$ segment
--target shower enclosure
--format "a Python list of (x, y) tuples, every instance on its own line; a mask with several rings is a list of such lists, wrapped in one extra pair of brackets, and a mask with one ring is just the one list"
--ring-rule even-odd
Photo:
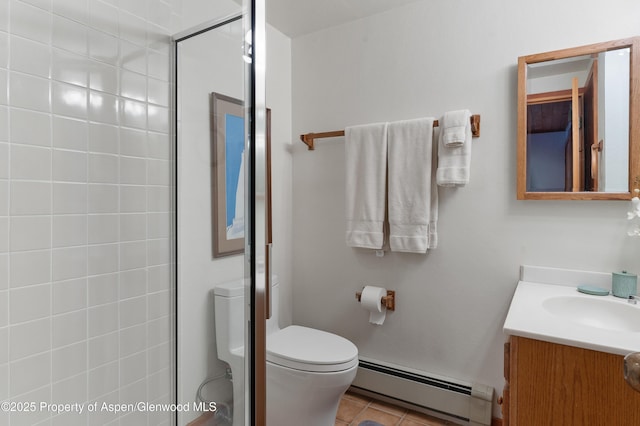
[[(267, 246), (266, 117), (264, 102), (264, 23), (256, 24), (260, 6), (246, 4), (243, 12), (201, 24), (175, 36), (176, 164), (177, 340), (177, 400), (179, 404), (199, 408), (177, 412), (177, 425), (199, 424), (214, 418), (217, 425), (264, 424), (265, 350), (264, 328), (267, 307), (263, 272), (270, 267), (269, 251)], [(245, 280), (245, 343), (242, 349), (245, 362), (245, 379), (233, 376), (228, 365), (218, 359), (215, 329), (213, 288), (220, 283)], [(234, 388), (244, 390), (244, 412), (233, 412)]]

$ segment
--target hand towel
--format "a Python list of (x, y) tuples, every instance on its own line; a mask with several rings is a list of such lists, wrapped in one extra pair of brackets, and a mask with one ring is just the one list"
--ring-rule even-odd
[(345, 128), (346, 194), (346, 242), (348, 246), (375, 249), (381, 249), (384, 243), (383, 225), (385, 217), (387, 150), (387, 123), (377, 123), (368, 125), (354, 126)]
[(470, 127), (470, 112), (467, 110), (459, 110), (457, 111), (451, 111), (444, 114), (443, 121), (443, 125), (441, 129), (444, 146), (449, 147), (458, 147), (464, 145), (466, 138), (466, 127)]
[[(441, 129), (438, 144), (438, 165), (436, 175), (437, 184), (440, 186), (463, 186), (469, 183), (472, 139), (470, 120), (470, 114), (468, 110), (462, 110), (445, 114), (441, 121)], [(447, 145), (447, 140), (451, 141), (456, 140), (459, 134), (459, 128), (458, 123), (462, 123), (464, 120), (464, 141), (460, 144)]]
[(438, 205), (437, 190), (435, 183), (435, 173), (432, 138), (434, 118), (415, 119), (390, 123), (388, 133), (388, 187), (389, 243), (392, 251), (401, 252), (424, 253), (429, 249), (437, 247), (437, 233), (436, 229)]

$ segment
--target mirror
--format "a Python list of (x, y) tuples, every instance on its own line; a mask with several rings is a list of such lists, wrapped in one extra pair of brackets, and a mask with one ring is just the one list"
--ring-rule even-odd
[(628, 200), (634, 188), (640, 186), (639, 152), (640, 142), (640, 36), (579, 47), (519, 57), (518, 62), (518, 148), (517, 199), (535, 199)]

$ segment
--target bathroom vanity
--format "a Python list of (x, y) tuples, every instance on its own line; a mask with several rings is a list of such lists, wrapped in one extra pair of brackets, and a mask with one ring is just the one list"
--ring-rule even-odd
[(604, 287), (610, 282), (610, 274), (588, 273), (540, 268), (531, 268), (524, 266), (504, 327), (509, 340), (505, 343), (504, 372), (506, 383), (503, 394), (503, 425), (515, 426), (561, 425), (565, 426), (640, 425), (640, 393), (633, 390), (625, 381), (623, 374), (623, 359), (626, 354), (640, 350), (640, 308), (612, 296), (589, 296), (576, 291), (576, 283), (587, 283)]

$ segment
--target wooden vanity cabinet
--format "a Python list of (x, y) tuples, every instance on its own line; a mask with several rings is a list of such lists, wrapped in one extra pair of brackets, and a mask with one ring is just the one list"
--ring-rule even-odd
[(503, 396), (503, 426), (606, 426), (640, 426), (640, 393), (633, 390), (625, 381), (623, 375), (623, 356), (515, 336), (511, 336), (505, 347), (505, 374), (506, 384)]

